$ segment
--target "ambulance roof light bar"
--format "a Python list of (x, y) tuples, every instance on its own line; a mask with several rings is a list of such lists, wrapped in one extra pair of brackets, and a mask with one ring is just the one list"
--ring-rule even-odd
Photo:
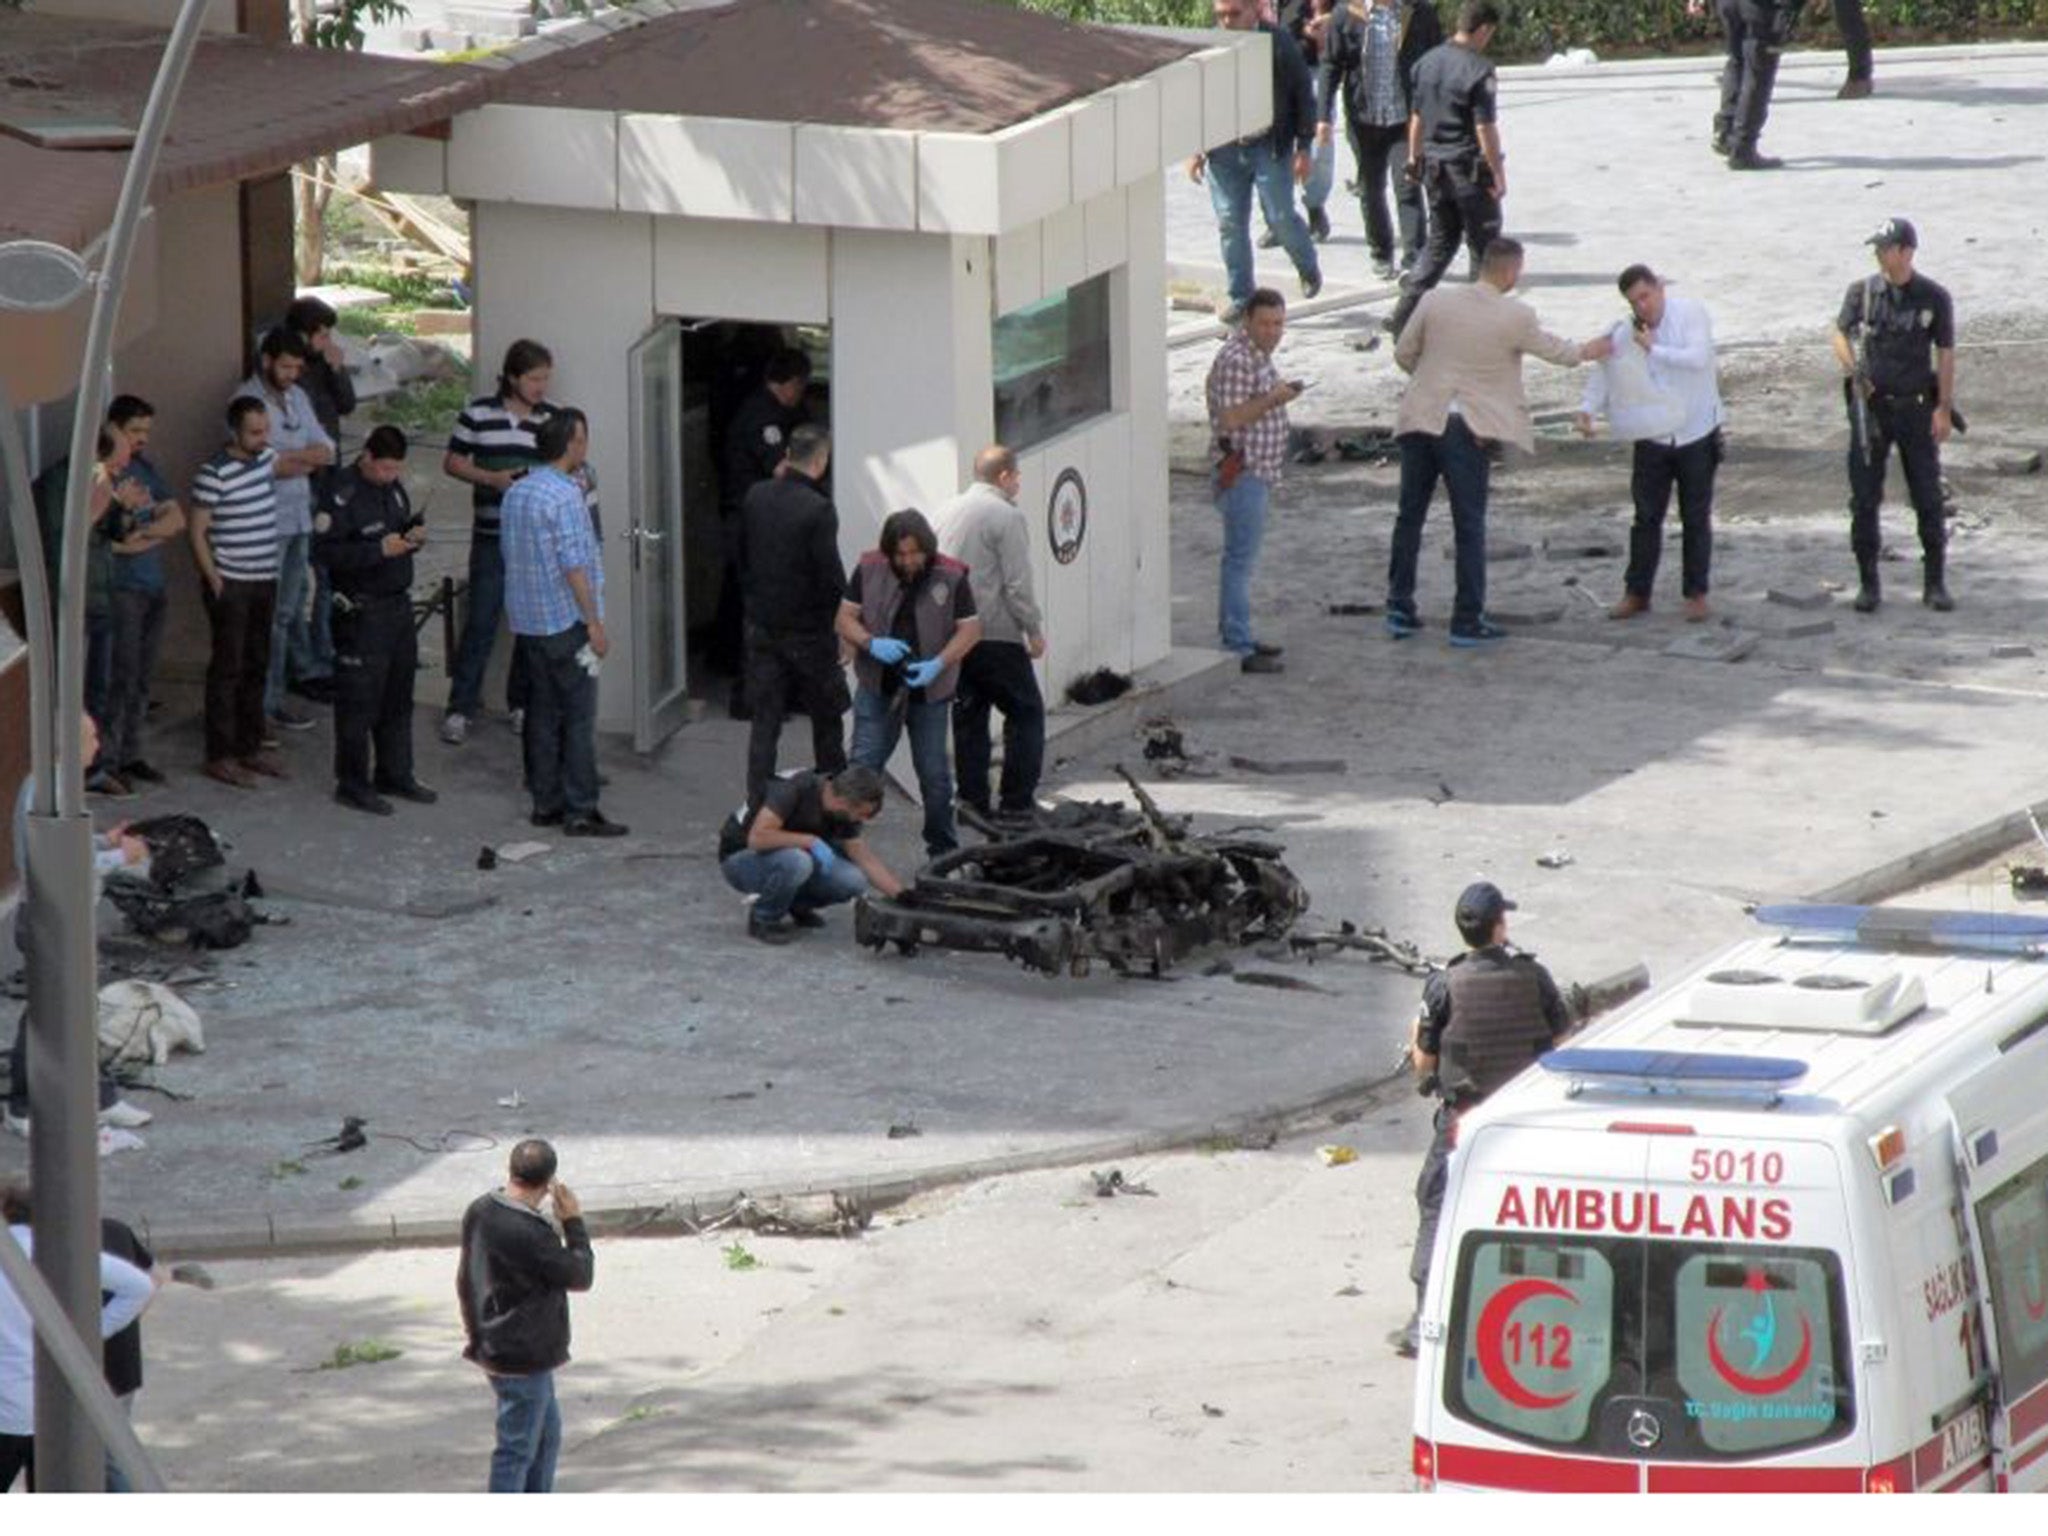
[(1575, 1097), (1592, 1088), (1657, 1097), (1736, 1099), (1776, 1106), (1789, 1086), (1807, 1073), (1807, 1063), (1789, 1058), (1626, 1048), (1562, 1048), (1537, 1058), (1543, 1070), (1568, 1079), (1567, 1097)]
[(1874, 949), (2033, 956), (2048, 955), (2048, 917), (2024, 914), (1826, 904), (1794, 903), (1759, 906), (1751, 915), (1760, 926), (1780, 931), (1786, 943)]

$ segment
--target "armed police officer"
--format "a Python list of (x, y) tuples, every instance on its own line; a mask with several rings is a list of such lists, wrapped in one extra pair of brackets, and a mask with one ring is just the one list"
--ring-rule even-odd
[(1938, 612), (1950, 612), (1954, 605), (1945, 585), (1945, 532), (1938, 449), (1955, 429), (1955, 330), (1952, 299), (1945, 288), (1914, 270), (1918, 236), (1910, 221), (1894, 217), (1869, 238), (1879, 270), (1848, 288), (1830, 340), (1843, 374), (1852, 430), (1847, 464), (1851, 495), (1851, 542), (1861, 585), (1853, 606), (1860, 613), (1874, 612), (1881, 600), (1879, 515), (1889, 453), (1897, 447), (1916, 515), (1923, 557), (1923, 604)]
[(1408, 1054), (1422, 1091), (1441, 1098), (1434, 1120), (1435, 1133), (1416, 1185), (1419, 1220), (1410, 1273), (1416, 1288), (1416, 1309), (1405, 1326), (1388, 1337), (1396, 1352), (1406, 1358), (1417, 1354), (1419, 1321), (1447, 1179), (1447, 1168), (1457, 1117), (1513, 1078), (1569, 1030), (1571, 1017), (1549, 972), (1529, 954), (1509, 947), (1506, 914), (1517, 907), (1491, 882), (1469, 885), (1458, 898), (1453, 918), (1468, 951), (1428, 978)]
[(397, 428), (386, 424), (372, 431), (354, 465), (336, 474), (314, 525), (313, 561), (332, 578), (336, 670), (335, 709), (335, 800), (344, 806), (375, 815), (392, 815), (391, 794), (424, 805), (438, 799), (414, 774), (412, 732), (417, 648), (410, 597), (414, 554), (425, 541), (424, 521), (413, 509), (403, 482), (407, 440)]

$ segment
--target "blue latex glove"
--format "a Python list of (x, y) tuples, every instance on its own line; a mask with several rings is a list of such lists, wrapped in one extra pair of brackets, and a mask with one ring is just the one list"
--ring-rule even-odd
[(869, 655), (884, 666), (892, 666), (904, 660), (910, 653), (910, 647), (902, 640), (886, 636), (872, 636), (867, 647)]
[(830, 843), (822, 837), (817, 837), (808, 850), (814, 864), (814, 871), (818, 874), (827, 874), (835, 867), (840, 857)]
[(925, 688), (936, 680), (944, 669), (944, 663), (937, 658), (928, 658), (910, 664), (904, 671), (904, 679), (912, 688)]

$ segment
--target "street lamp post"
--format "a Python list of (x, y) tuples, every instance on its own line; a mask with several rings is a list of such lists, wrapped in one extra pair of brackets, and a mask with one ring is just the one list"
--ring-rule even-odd
[[(26, 824), (22, 945), (28, 973), (35, 1261), (70, 1324), (98, 1361), (100, 1219), (97, 1154), (97, 1046), (94, 890), (90, 821), (83, 804), (84, 588), (91, 464), (106, 405), (113, 342), (130, 261), (165, 133), (200, 33), (207, 0), (181, 0), (135, 139), (97, 275), (59, 248), (28, 241), (0, 247), (0, 308), (61, 309), (90, 286), (93, 298), (75, 406), (56, 591), (49, 589), (29, 493), (27, 464), (10, 402), (0, 387), (0, 448), (22, 579), (31, 683), (31, 790)], [(96, 1383), (73, 1383), (62, 1350), (45, 1345), (36, 1352), (37, 1486), (48, 1491), (94, 1491), (105, 1487), (104, 1447), (84, 1400)]]

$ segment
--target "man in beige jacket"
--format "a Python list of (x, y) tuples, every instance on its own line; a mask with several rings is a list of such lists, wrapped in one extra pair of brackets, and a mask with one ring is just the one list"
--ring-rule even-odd
[(1478, 283), (1429, 290), (1403, 329), (1394, 353), (1398, 366), (1411, 376), (1395, 426), (1402, 456), (1398, 515), (1392, 541), (1386, 623), (1389, 636), (1403, 640), (1423, 627), (1414, 599), (1422, 530), (1439, 478), (1446, 484), (1454, 527), (1456, 591), (1450, 629), (1452, 647), (1477, 647), (1506, 637), (1485, 615), (1485, 525), (1489, 472), (1488, 450), (1499, 439), (1532, 451), (1533, 433), (1521, 378), (1522, 357), (1529, 353), (1564, 368), (1605, 357), (1613, 345), (1606, 335), (1579, 345), (1544, 331), (1530, 306), (1509, 297), (1523, 270), (1523, 247), (1514, 240), (1496, 236), (1485, 249)]

